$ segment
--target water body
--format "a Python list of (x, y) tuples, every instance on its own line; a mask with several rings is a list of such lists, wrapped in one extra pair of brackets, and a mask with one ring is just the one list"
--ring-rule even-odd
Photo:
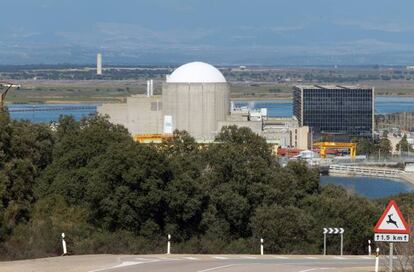
[(97, 108), (97, 104), (13, 104), (8, 106), (9, 111), (12, 119), (21, 120), (29, 120), (35, 123), (47, 123), (54, 122), (58, 121), (59, 117), (63, 115), (71, 115), (77, 120), (96, 114)]
[(379, 114), (383, 114), (399, 112), (414, 112), (414, 97), (392, 97), (378, 96), (375, 100), (375, 112)]
[(321, 176), (320, 181), (321, 185), (332, 184), (344, 186), (346, 188), (355, 193), (372, 199), (377, 198), (381, 198), (389, 196), (396, 195), (401, 193), (414, 192), (414, 186), (404, 181), (400, 181), (383, 178), (359, 177), (345, 177), (325, 176)]
[[(47, 123), (57, 121), (61, 115), (73, 115), (78, 120), (84, 117), (96, 114), (96, 110), (97, 104), (17, 104), (8, 105), (12, 119), (23, 119), (38, 123), (43, 122)], [(269, 116), (273, 117), (277, 116), (284, 117), (291, 117), (293, 108), (291, 99), (287, 99), (285, 100), (253, 101), (235, 101), (235, 106), (246, 106), (253, 109), (263, 108), (267, 108)], [(407, 111), (405, 112), (414, 112), (414, 97), (387, 97), (381, 96), (376, 98), (375, 105), (375, 113), (382, 114)], [(87, 109), (73, 109), (78, 106), (89, 108)], [(37, 111), (18, 111), (21, 110), (31, 110), (29, 109), (39, 110)], [(57, 108), (61, 110), (52, 110)]]

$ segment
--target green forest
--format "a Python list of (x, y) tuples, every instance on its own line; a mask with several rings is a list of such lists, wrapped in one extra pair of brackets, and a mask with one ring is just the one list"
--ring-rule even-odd
[[(9, 119), (8, 113), (0, 113), (0, 259), (18, 259), (61, 255), (60, 233), (65, 232), (69, 254), (114, 253), (165, 253), (167, 234), (172, 234), (172, 253), (258, 253), (261, 238), (265, 239), (265, 252), (281, 254), (320, 254), (323, 246), (322, 227), (344, 227), (344, 254), (366, 254), (367, 240), (373, 237), (372, 229), (386, 204), (386, 199), (373, 201), (353, 194), (340, 187), (331, 185), (320, 187), (318, 170), (308, 168), (304, 162), (291, 162), (285, 167), (281, 167), (265, 140), (246, 128), (224, 127), (213, 145), (199, 145), (184, 131), (175, 131), (174, 137), (160, 144), (142, 144), (134, 142), (124, 127), (112, 124), (104, 117), (99, 116), (77, 121), (67, 116), (61, 117), (57, 127)], [(408, 193), (395, 199), (405, 212), (413, 206), (414, 197)], [(328, 237), (328, 253), (333, 254), (339, 251), (339, 235)]]

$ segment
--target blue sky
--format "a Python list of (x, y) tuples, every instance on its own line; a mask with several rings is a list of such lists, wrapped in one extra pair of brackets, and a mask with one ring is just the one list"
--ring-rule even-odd
[(0, 0), (2, 15), (0, 19), (0, 64), (67, 63), (94, 63), (96, 51), (103, 52), (105, 62), (115, 64), (179, 63), (191, 60), (203, 60), (219, 64), (358, 64), (408, 64), (414, 62), (414, 0), (289, 0), (98, 0)]

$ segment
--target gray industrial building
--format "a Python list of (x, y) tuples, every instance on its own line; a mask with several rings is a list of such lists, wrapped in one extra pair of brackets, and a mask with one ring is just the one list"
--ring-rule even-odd
[(297, 119), (300, 126), (309, 126), (317, 136), (328, 134), (349, 137), (359, 136), (364, 137), (372, 137), (374, 128), (374, 89), (356, 86), (324, 85), (300, 85), (294, 87), (293, 100), (293, 107), (294, 115)]
[(123, 125), (127, 128), (133, 136), (163, 134), (171, 134), (175, 129), (188, 131), (198, 142), (212, 142), (223, 126), (236, 125), (240, 127), (249, 127), (256, 133), (266, 138), (269, 143), (278, 144), (282, 143), (286, 146), (299, 147), (306, 150), (309, 146), (309, 131), (307, 127), (299, 128), (297, 118), (268, 118), (266, 109), (235, 108), (230, 102), (230, 90), (227, 81), (218, 69), (208, 64), (200, 62), (192, 62), (179, 67), (171, 74), (166, 76), (166, 80), (162, 86), (162, 96), (153, 95), (152, 81), (148, 82), (147, 94), (128, 97), (126, 103), (118, 104), (104, 104), (98, 107), (98, 113), (109, 116), (111, 122)]

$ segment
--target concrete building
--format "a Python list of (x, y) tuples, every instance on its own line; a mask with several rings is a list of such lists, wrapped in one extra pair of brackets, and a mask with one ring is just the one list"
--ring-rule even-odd
[(98, 107), (98, 113), (105, 115), (109, 115), (111, 122), (125, 126), (132, 135), (141, 134), (158, 134), (163, 133), (163, 126), (162, 103), (161, 96), (151, 96), (149, 97), (141, 95), (136, 95), (134, 96), (128, 97), (126, 103), (118, 104), (114, 103), (110, 104), (104, 104)]
[(162, 96), (153, 96), (153, 81), (148, 81), (146, 95), (135, 95), (127, 98), (126, 104), (104, 104), (98, 107), (98, 113), (109, 115), (111, 122), (124, 125), (136, 139), (150, 140), (155, 139), (160, 140), (165, 135), (171, 134), (175, 129), (188, 131), (198, 142), (212, 142), (223, 126), (235, 125), (239, 127), (248, 127), (254, 132), (266, 138), (268, 142), (277, 145), (281, 144), (290, 147), (299, 147), (303, 149), (309, 149), (309, 131), (307, 127), (299, 128), (297, 118), (271, 118), (267, 116), (267, 109), (236, 108), (231, 106), (229, 85), (221, 72), (216, 68), (208, 64), (200, 62), (192, 62), (179, 67), (171, 74), (167, 76), (162, 86)]
[(172, 74), (168, 76), (162, 90), (163, 112), (164, 116), (172, 116), (173, 129), (186, 130), (194, 137), (201, 140), (212, 140), (218, 132), (218, 122), (225, 121), (230, 112), (229, 87), (224, 77), (220, 71), (214, 67), (208, 64), (200, 62), (192, 62), (184, 65), (176, 69)]
[(373, 136), (375, 120), (374, 111), (374, 88), (364, 88), (356, 86), (322, 85), (300, 85), (294, 87), (293, 102), (294, 115), (299, 120), (299, 126), (309, 126), (316, 135), (329, 134), (334, 135), (352, 137), (356, 136), (369, 137)]

